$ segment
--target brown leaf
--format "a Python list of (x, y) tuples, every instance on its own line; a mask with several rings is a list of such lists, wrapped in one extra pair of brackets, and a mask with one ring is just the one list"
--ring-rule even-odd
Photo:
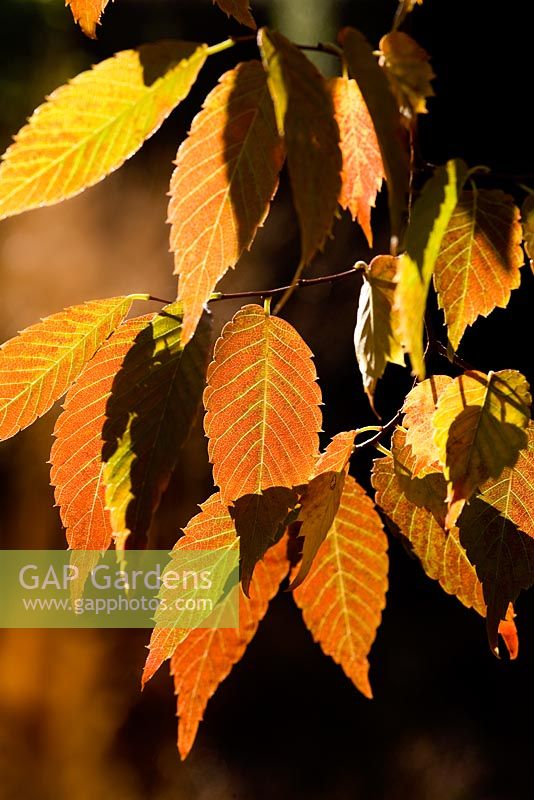
[(530, 261), (531, 268), (534, 270), (534, 195), (529, 195), (524, 202), (522, 209), (524, 248)]
[(228, 16), (232, 16), (239, 22), (244, 25), (253, 29), (257, 27), (253, 17), (250, 11), (250, 6), (248, 0), (213, 0)]
[(382, 37), (379, 45), (382, 55), (379, 63), (385, 70), (402, 113), (411, 121), (420, 113), (427, 113), (426, 99), (435, 95), (430, 83), (435, 76), (429, 62), (429, 55), (420, 45), (404, 32), (394, 31)]

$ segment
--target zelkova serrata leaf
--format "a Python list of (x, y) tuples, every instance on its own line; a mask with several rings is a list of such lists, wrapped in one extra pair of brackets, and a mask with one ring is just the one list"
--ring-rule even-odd
[(86, 188), (95, 184), (119, 167), (140, 148), (144, 141), (155, 132), (170, 113), (187, 95), (208, 55), (208, 46), (176, 41), (164, 41), (159, 43), (143, 45), (137, 50), (122, 51), (77, 76), (67, 84), (55, 90), (35, 112), (4, 154), (0, 170), (0, 219), (31, 209), (56, 203), (76, 195)]
[[(221, 77), (219, 84), (206, 98), (203, 108), (194, 119), (189, 135), (178, 150), (175, 169), (171, 181), (168, 220), (171, 224), (170, 243), (179, 280), (178, 298), (184, 303), (183, 343), (191, 338), (206, 303), (219, 280), (229, 268), (234, 266), (245, 249), (250, 247), (258, 229), (264, 222), (278, 184), (278, 177), (284, 158), (283, 144), (277, 130), (273, 107), (265, 74), (259, 61), (242, 63)], [(197, 178), (201, 169), (202, 179)]]
[(66, 4), (70, 7), (75, 21), (86, 35), (91, 38), (96, 38), (96, 26), (100, 23), (100, 19), (103, 12), (108, 4), (109, 0), (66, 0)]

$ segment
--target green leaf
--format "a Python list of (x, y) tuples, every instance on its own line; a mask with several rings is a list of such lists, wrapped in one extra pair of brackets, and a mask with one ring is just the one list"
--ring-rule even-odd
[(340, 38), (349, 71), (361, 90), (373, 122), (381, 152), (388, 189), (388, 195), (391, 223), (391, 234), (398, 241), (400, 237), (407, 205), (407, 197), (409, 182), (409, 162), (406, 141), (397, 104), (391, 90), (385, 73), (379, 66), (371, 47), (363, 35), (355, 29), (349, 27), (341, 31)]
[(0, 171), (0, 219), (37, 207), (53, 204), (76, 195), (84, 189), (95, 184), (120, 166), (140, 148), (144, 141), (155, 132), (170, 113), (187, 95), (208, 55), (208, 46), (174, 41), (164, 41), (121, 52), (75, 77), (71, 82), (53, 92), (45, 103), (36, 110), (25, 127), (21, 129), (4, 155)]
[(423, 336), (424, 318), (429, 287), (444, 235), (455, 208), (467, 175), (467, 166), (460, 160), (450, 160), (446, 165), (437, 168), (433, 177), (426, 183), (420, 196), (415, 203), (406, 235), (405, 250), (399, 258), (398, 283), (395, 299), (395, 304), (398, 315), (398, 336), (410, 356), (413, 373), (422, 380), (425, 376), (425, 370), (423, 350)]
[(301, 228), (301, 265), (307, 264), (324, 244), (332, 228), (341, 189), (342, 158), (339, 143), (339, 128), (335, 119), (333, 103), (324, 78), (300, 50), (281, 34), (264, 28), (259, 31), (258, 41), (274, 105), (279, 132), (285, 137), (289, 172), (295, 205)]
[(168, 483), (181, 447), (188, 436), (200, 405), (211, 339), (207, 314), (202, 320), (193, 339), (184, 348), (181, 341), (182, 321), (182, 306), (177, 303), (163, 309), (137, 336), (115, 379), (107, 405), (103, 436), (104, 481), (106, 485), (106, 499), (117, 549), (122, 550), (128, 537), (132, 537), (134, 546), (144, 544), (153, 514)]

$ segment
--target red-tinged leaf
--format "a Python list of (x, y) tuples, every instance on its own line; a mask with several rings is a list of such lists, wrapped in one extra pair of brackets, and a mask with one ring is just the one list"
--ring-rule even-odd
[(75, 22), (79, 24), (83, 32), (90, 38), (96, 38), (96, 26), (100, 23), (100, 19), (103, 12), (108, 4), (109, 0), (66, 0), (66, 5), (70, 6)]
[(299, 535), (302, 539), (302, 559), (298, 573), (289, 588), (295, 589), (302, 583), (308, 574), (319, 549), (332, 526), (338, 512), (350, 458), (354, 450), (354, 442), (356, 430), (337, 434), (320, 457), (300, 499), (301, 506), (297, 520), (300, 524)]
[(343, 668), (345, 673), (366, 697), (373, 696), (368, 676), (369, 667), (368, 655), (376, 635), (385, 601), (388, 568), (387, 541), (380, 519), (371, 500), (349, 474), (345, 481), (341, 502), (335, 520), (317, 555), (307, 579), (294, 593), (295, 600), (303, 612), (304, 622), (324, 652)]
[(371, 248), (373, 241), (371, 222), (371, 208), (375, 206), (376, 195), (381, 189), (384, 171), (380, 149), (371, 117), (356, 81), (345, 78), (332, 78), (327, 85), (332, 97), (335, 117), (340, 131), (340, 147), (342, 155), (342, 182), (339, 202), (343, 209), (348, 209), (353, 219), (359, 222)]
[(427, 471), (441, 471), (439, 452), (433, 438), (434, 431), (432, 421), (439, 397), (444, 388), (452, 382), (452, 378), (445, 375), (436, 375), (416, 385), (406, 396), (402, 409), (404, 414), (403, 425), (406, 430), (406, 443), (410, 446), (414, 459), (411, 469), (414, 476), (418, 476)]
[(299, 49), (281, 34), (264, 28), (259, 31), (258, 41), (274, 106), (279, 130), (284, 137), (287, 150), (288, 166), (295, 206), (301, 228), (301, 266), (309, 263), (318, 250), (322, 249), (327, 238), (331, 232), (341, 188), (342, 158), (339, 143), (339, 128), (334, 116), (334, 107), (325, 80), (316, 68)]
[(61, 311), (26, 329), (0, 347), (0, 439), (7, 439), (28, 426), (49, 410), (56, 401), (61, 398), (80, 374), (84, 366), (127, 314), (135, 296), (125, 296), (87, 302)]
[(427, 576), (439, 582), (444, 591), (455, 596), (464, 605), (477, 611), (480, 615), (485, 616), (486, 608), (481, 583), (460, 542), (458, 529), (454, 528), (447, 534), (438, 520), (443, 520), (446, 512), (446, 481), (441, 473), (428, 474), (422, 478), (414, 478), (410, 468), (410, 448), (405, 446), (405, 432), (398, 428), (395, 436), (396, 440), (395, 455), (375, 460), (372, 475), (372, 484), (376, 491), (376, 502), (388, 519), (393, 531), (401, 534), (409, 543), (411, 549), (419, 560)]
[(414, 206), (406, 234), (405, 249), (399, 259), (395, 305), (398, 322), (398, 337), (409, 354), (413, 373), (420, 379), (425, 378), (425, 369), (423, 347), (424, 318), (429, 287), (442, 241), (455, 208), (467, 175), (467, 168), (463, 161), (449, 161), (446, 165), (437, 168), (435, 174), (425, 185)]
[[(168, 586), (163, 580), (166, 571), (172, 568), (172, 555), (177, 554), (179, 558), (182, 552), (191, 550), (220, 552), (222, 558), (236, 547), (237, 539), (235, 528), (227, 507), (222, 501), (220, 494), (216, 491), (200, 507), (200, 512), (191, 519), (183, 532), (184, 536), (176, 543), (171, 554), (171, 561), (162, 574), (162, 582), (158, 598), (170, 608), (177, 591)], [(190, 629), (169, 627), (158, 622), (158, 613), (156, 613), (156, 625), (152, 632), (149, 647), (149, 652), (144, 669), (142, 680), (143, 685), (154, 675), (164, 661), (171, 657), (179, 643), (194, 632)], [(219, 608), (222, 614), (222, 603)]]
[(189, 434), (201, 402), (211, 342), (211, 324), (206, 314), (202, 319), (193, 338), (184, 348), (182, 341), (182, 307), (179, 302), (166, 307), (148, 323), (138, 335), (115, 377), (106, 409), (106, 419), (102, 433), (106, 504), (109, 509), (116, 549), (122, 552), (128, 539), (128, 547), (140, 548), (145, 545), (153, 515), (167, 486), (182, 446)]
[(429, 62), (429, 54), (409, 36), (405, 32), (394, 31), (382, 37), (379, 45), (381, 53), (380, 63), (385, 70), (401, 111), (406, 118), (413, 122), (416, 115), (422, 113), (427, 113), (426, 102), (427, 98), (435, 96), (430, 82), (435, 76)]
[(529, 425), (531, 397), (527, 380), (518, 372), (510, 369), (487, 374), (469, 371), (458, 377), (442, 391), (433, 417), (434, 439), (449, 487), (448, 497), (449, 509), (447, 524), (458, 515), (465, 501), (489, 478), (497, 479), (506, 467), (514, 466), (520, 450), (528, 444), (525, 429)]
[(450, 219), (435, 266), (434, 281), (440, 306), (444, 311), (450, 344), (456, 350), (467, 327), (473, 324), (479, 316), (487, 316), (497, 307), (505, 308), (508, 304), (511, 291), (520, 285), (520, 268), (525, 260), (521, 248), (522, 232), (519, 220), (519, 211), (514, 204), (512, 198), (499, 190), (479, 190), (473, 186), (472, 190), (463, 192), (456, 208)]
[(281, 582), (287, 574), (289, 565), (286, 556), (287, 541), (283, 540), (266, 553), (265, 560), (259, 563), (252, 580), (250, 601), (241, 593), (239, 600), (239, 625), (235, 628), (194, 630), (176, 649), (171, 658), (170, 668), (174, 681), (175, 692), (178, 696), (178, 747), (182, 760), (188, 755), (195, 739), (198, 728), (208, 702), (220, 684), (228, 675), (233, 667), (242, 657), (267, 610), (269, 602), (276, 593)]
[[(374, 126), (381, 153), (385, 175), (388, 187), (388, 199), (390, 212), (392, 237), (398, 242), (401, 234), (406, 209), (409, 180), (409, 166), (408, 149), (399, 111), (384, 71), (380, 68), (370, 45), (360, 32), (352, 28), (344, 28), (339, 35), (350, 73), (357, 83), (367, 106)], [(395, 242), (392, 240), (392, 249), (395, 250)]]
[(355, 351), (365, 391), (374, 410), (374, 394), (377, 383), (384, 373), (387, 363), (394, 363), (400, 366), (405, 366), (403, 349), (396, 337), (395, 330), (398, 326), (394, 319), (393, 305), (395, 289), (395, 278), (397, 267), (397, 259), (392, 256), (377, 256), (371, 262), (364, 272), (364, 282), (360, 291), (356, 326), (354, 336)]
[(81, 73), (70, 82), (54, 91), (45, 103), (36, 110), (25, 127), (21, 129), (4, 155), (0, 170), (0, 218), (38, 207), (53, 204), (76, 195), (86, 188), (95, 184), (120, 166), (140, 148), (144, 141), (154, 133), (174, 108), (187, 96), (208, 54), (207, 46), (181, 42), (165, 41), (118, 53), (89, 70)]
[[(234, 267), (244, 250), (250, 247), (259, 226), (263, 224), (278, 183), (278, 177), (284, 158), (282, 141), (277, 131), (273, 107), (264, 70), (259, 62), (251, 61), (240, 65), (223, 76), (219, 84), (208, 96), (201, 111), (195, 118), (189, 135), (178, 151), (175, 170), (171, 181), (168, 219), (171, 224), (170, 244), (175, 256), (175, 273), (179, 275), (179, 298), (184, 304), (183, 338), (186, 343), (193, 333), (206, 303), (219, 280), (230, 267)], [(200, 168), (203, 180), (197, 179)]]
[(311, 352), (294, 328), (282, 319), (271, 316), (260, 306), (249, 305), (242, 308), (224, 328), (215, 346), (214, 359), (208, 369), (207, 386), (204, 395), (206, 414), (204, 424), (209, 441), (209, 455), (213, 466), (214, 478), (224, 500), (229, 503), (247, 494), (258, 493), (275, 486), (291, 488), (305, 483), (312, 471), (318, 454), (318, 433), (321, 423), (320, 403), (321, 397)]
[(254, 29), (257, 27), (253, 17), (250, 11), (250, 6), (248, 0), (213, 0), (228, 16), (232, 16), (241, 24)]
[(524, 202), (522, 209), (523, 233), (525, 250), (530, 262), (531, 267), (534, 272), (534, 195), (529, 195)]
[(55, 440), (51, 452), (51, 482), (55, 487), (55, 499), (59, 508), (69, 547), (74, 550), (106, 550), (112, 542), (112, 530), (109, 514), (105, 507), (105, 489), (103, 480), (102, 431), (106, 417), (106, 406), (110, 396), (115, 377), (137, 336), (152, 319), (152, 314), (125, 321), (102, 346), (96, 355), (87, 365), (65, 398), (64, 409), (57, 420), (54, 432)]
[(233, 520), (240, 545), (240, 569), (242, 585), (245, 596), (249, 596), (250, 584), (253, 573), (258, 562), (274, 544), (280, 540), (287, 526), (288, 516), (297, 503), (298, 499), (297, 493), (287, 487), (270, 487), (261, 493), (247, 494), (237, 499), (229, 509), (230, 514)]

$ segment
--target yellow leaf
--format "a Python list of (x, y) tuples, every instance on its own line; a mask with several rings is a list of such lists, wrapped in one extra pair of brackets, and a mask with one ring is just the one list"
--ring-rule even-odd
[(166, 41), (119, 53), (76, 77), (69, 83), (53, 92), (45, 103), (36, 110), (25, 127), (21, 129), (4, 155), (0, 170), (0, 219), (37, 207), (53, 204), (73, 196), (98, 182), (121, 165), (140, 148), (144, 141), (154, 133), (178, 103), (186, 97), (207, 56), (208, 46), (180, 42)]
[(459, 197), (467, 175), (467, 168), (462, 161), (449, 161), (446, 165), (438, 168), (433, 176), (425, 185), (421, 194), (415, 203), (406, 235), (405, 250), (399, 258), (395, 307), (398, 314), (398, 337), (410, 356), (413, 373), (422, 380), (425, 375), (425, 369), (423, 351), (423, 336), (424, 318), (429, 287), (441, 244)]
[(71, 307), (50, 316), (23, 331), (0, 347), (0, 440), (9, 438), (30, 425), (51, 408), (55, 401), (61, 398), (80, 374), (84, 366), (126, 315), (131, 307), (133, 297), (124, 296), (93, 301)]
[(292, 191), (301, 231), (301, 266), (307, 264), (323, 246), (332, 228), (341, 187), (342, 158), (339, 143), (339, 128), (334, 116), (333, 102), (324, 79), (316, 68), (297, 47), (279, 33), (264, 28), (259, 31), (258, 41), (275, 110), (278, 127), (285, 140)]
[(432, 421), (439, 397), (444, 388), (452, 382), (452, 378), (445, 375), (436, 375), (417, 384), (406, 396), (402, 409), (404, 414), (403, 425), (406, 430), (406, 443), (410, 446), (414, 460), (411, 468), (414, 476), (420, 476), (423, 472), (441, 470), (439, 452), (433, 440), (434, 431)]
[(385, 69), (402, 113), (411, 121), (417, 114), (427, 113), (426, 99), (435, 95), (430, 83), (435, 76), (429, 63), (429, 54), (404, 32), (394, 31), (381, 38), (379, 46), (382, 54), (380, 63)]
[[(175, 258), (175, 273), (179, 275), (179, 298), (184, 304), (183, 343), (191, 338), (206, 303), (219, 280), (229, 268), (234, 266), (245, 249), (250, 247), (257, 231), (267, 216), (270, 203), (278, 184), (278, 177), (284, 158), (283, 145), (277, 131), (273, 107), (263, 68), (258, 61), (244, 63), (222, 76), (220, 83), (207, 97), (202, 110), (195, 118), (189, 135), (178, 151), (175, 170), (171, 181), (168, 220), (171, 224), (170, 244)], [(203, 178), (198, 180), (199, 168)]]

